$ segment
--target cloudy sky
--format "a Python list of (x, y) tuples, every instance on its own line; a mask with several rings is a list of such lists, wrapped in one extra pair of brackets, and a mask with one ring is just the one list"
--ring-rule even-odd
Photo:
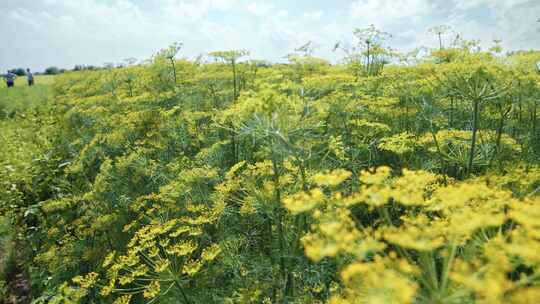
[(313, 41), (317, 48), (314, 54), (334, 61), (339, 55), (331, 51), (337, 40), (352, 40), (352, 30), (372, 24), (394, 35), (388, 44), (400, 50), (409, 50), (418, 46), (437, 46), (437, 39), (426, 30), (431, 26), (447, 24), (468, 39), (481, 39), (487, 47), (495, 39), (502, 39), (505, 49), (540, 49), (540, 1), (536, 0), (285, 0), (59, 0), (0, 0), (0, 71), (14, 67), (29, 67), (39, 71), (51, 65), (70, 68), (77, 64), (90, 64), (101, 65), (106, 62), (119, 62), (128, 57), (147, 59), (158, 50), (177, 40), (185, 44), (181, 57), (191, 58), (210, 51), (232, 49), (248, 49), (252, 58), (278, 61), (297, 47), (308, 41)]

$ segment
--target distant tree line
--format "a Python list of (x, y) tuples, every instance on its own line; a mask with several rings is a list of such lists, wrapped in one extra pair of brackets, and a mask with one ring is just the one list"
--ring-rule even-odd
[[(68, 71), (75, 71), (92, 70), (96, 70), (103, 69), (103, 67), (96, 66), (92, 65), (75, 65), (73, 69), (69, 70), (64, 68), (59, 68), (55, 66), (48, 67), (42, 72), (36, 72), (33, 74), (40, 75), (56, 75), (64, 73)], [(12, 68), (14, 69), (9, 69), (8, 71), (17, 75), (18, 76), (25, 76), (26, 74), (26, 69), (24, 68)]]
[[(63, 73), (67, 71), (66, 69), (55, 67), (49, 67), (45, 69), (44, 72), (37, 72), (33, 74), (40, 75), (38, 74), (51, 75), (55, 75)], [(17, 75), (18, 76), (25, 76), (26, 74), (26, 69), (22, 68), (14, 68), (16, 69), (12, 69), (8, 70), (8, 71)]]
[(74, 69), (72, 70), (75, 71), (92, 70), (98, 70), (102, 68), (97, 66), (91, 65), (75, 65)]
[(15, 68), (17, 69), (12, 69), (8, 71), (15, 74), (18, 76), (22, 76), (26, 75), (26, 70), (23, 68)]
[[(70, 71), (86, 71), (84, 70), (94, 71), (104, 69), (119, 68), (132, 65), (136, 63), (138, 59), (132, 58), (126, 58), (123, 63), (117, 63), (119, 64), (111, 63), (104, 63), (103, 66), (89, 65), (78, 64), (73, 67), (73, 69), (57, 68), (59, 67), (53, 66), (48, 67), (42, 72), (36, 72), (33, 74), (40, 75), (56, 75), (64, 73)], [(13, 69), (9, 69), (8, 71), (15, 74), (19, 76), (26, 76), (26, 68), (15, 68)]]
[(55, 75), (63, 73), (67, 71), (66, 69), (61, 69), (57, 67), (51, 66), (53, 67), (50, 67), (46, 68), (43, 74), (48, 75)]

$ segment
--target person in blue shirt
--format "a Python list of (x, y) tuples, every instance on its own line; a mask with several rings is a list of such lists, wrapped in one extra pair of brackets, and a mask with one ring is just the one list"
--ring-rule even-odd
[(8, 88), (14, 87), (14, 83), (17, 76), (17, 75), (13, 73), (10, 71), (8, 71), (6, 75), (4, 75), (5, 80), (6, 78), (6, 83)]

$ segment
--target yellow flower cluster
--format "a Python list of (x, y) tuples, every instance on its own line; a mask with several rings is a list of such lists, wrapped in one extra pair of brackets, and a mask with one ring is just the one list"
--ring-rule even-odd
[(359, 262), (350, 264), (342, 271), (341, 276), (346, 287), (343, 296), (337, 296), (330, 301), (330, 303), (355, 303), (378, 304), (389, 303), (402, 304), (413, 303), (418, 289), (418, 285), (411, 275), (417, 270), (405, 260), (397, 259), (395, 255), (390, 254), (389, 256), (382, 257), (377, 254), (371, 262)]
[(92, 287), (96, 283), (98, 278), (98, 274), (93, 272), (83, 276), (77, 276), (72, 279), (73, 282), (79, 285), (84, 289), (88, 289)]
[(378, 145), (379, 149), (395, 153), (399, 155), (414, 152), (418, 145), (418, 143), (414, 135), (406, 132), (389, 137), (383, 137)]
[[(372, 171), (363, 171), (359, 177), (360, 185), (357, 192), (346, 194), (335, 189), (331, 194), (317, 187), (309, 190), (290, 195), (283, 200), (284, 206), (294, 214), (309, 213), (315, 222), (310, 232), (302, 239), (306, 255), (314, 261), (350, 255), (356, 257), (357, 261), (344, 267), (341, 272), (344, 289), (332, 299), (332, 303), (412, 303), (418, 296), (420, 286), (429, 291), (430, 297), (445, 297), (450, 288), (464, 288), (459, 300), (472, 295), (480, 303), (521, 303), (536, 293), (536, 287), (529, 286), (536, 276), (522, 274), (518, 281), (509, 279), (508, 274), (516, 271), (516, 260), (530, 267), (535, 274), (540, 267), (540, 259), (537, 254), (540, 249), (540, 226), (537, 220), (540, 215), (540, 201), (528, 199), (522, 200), (514, 197), (510, 191), (488, 185), (481, 179), (459, 182), (446, 178), (447, 185), (441, 176), (427, 172), (403, 169), (400, 175), (394, 175), (389, 167), (382, 167)], [(331, 173), (314, 175), (314, 185), (337, 187), (351, 175), (339, 169)], [(354, 208), (365, 204), (381, 216), (375, 229), (355, 220)], [(480, 250), (478, 254), (468, 255), (468, 251), (474, 252)]]

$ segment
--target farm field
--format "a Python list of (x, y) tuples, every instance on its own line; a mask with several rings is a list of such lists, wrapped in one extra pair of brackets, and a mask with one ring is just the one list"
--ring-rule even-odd
[(16, 110), (27, 110), (28, 108), (32, 108), (39, 104), (44, 102), (47, 97), (52, 93), (52, 85), (54, 82), (54, 76), (48, 75), (35, 76), (35, 85), (31, 88), (27, 86), (26, 77), (18, 77), (15, 82), (15, 88), (8, 90), (4, 83), (0, 86), (0, 116), (9, 114)]
[(52, 77), (37, 77), (35, 87), (0, 88), (0, 295), (1, 303), (333, 303), (440, 303), (537, 303), (540, 298), (540, 72), (537, 67), (540, 51), (523, 51), (505, 55), (492, 51), (482, 51), (467, 44), (433, 51), (423, 58), (409, 58), (400, 64), (387, 62), (387, 54), (372, 52), (334, 64), (301, 52), (290, 57), (286, 65), (250, 60), (246, 51), (213, 52), (209, 61), (176, 60), (177, 45), (159, 52), (149, 63), (90, 71), (70, 72)]

